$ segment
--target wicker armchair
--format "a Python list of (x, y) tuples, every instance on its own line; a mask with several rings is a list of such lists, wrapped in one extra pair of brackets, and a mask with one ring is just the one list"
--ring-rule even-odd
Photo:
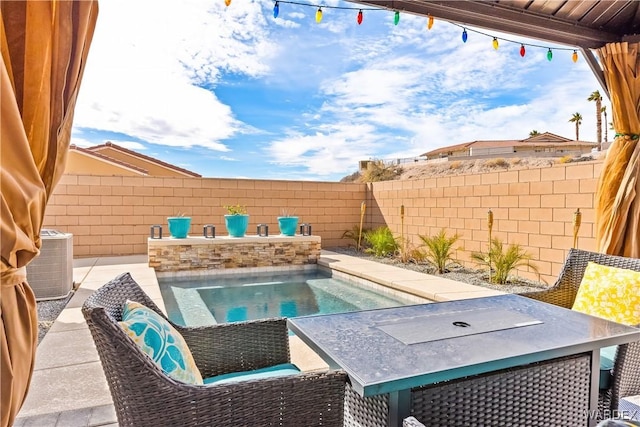
[[(123, 303), (128, 299), (138, 302), (165, 316), (127, 272), (101, 287), (86, 300), (82, 309), (97, 348), (112, 396), (120, 426), (222, 426), (241, 425), (342, 426), (345, 385), (348, 377), (341, 371), (311, 373), (222, 384), (194, 385), (178, 382), (167, 376), (126, 334), (117, 322), (121, 319)], [(288, 331), (285, 319), (266, 320), (192, 328), (172, 324), (184, 337), (203, 376), (209, 377), (225, 373), (244, 371), (290, 362)]]
[[(547, 290), (523, 294), (524, 296), (567, 308), (572, 307), (585, 270), (589, 261), (602, 265), (640, 271), (640, 259), (615, 256), (576, 249), (570, 249), (564, 265), (555, 284)], [(600, 392), (599, 409), (612, 411), (617, 410), (620, 398), (640, 394), (640, 342), (632, 343), (618, 346), (613, 369), (611, 387)]]

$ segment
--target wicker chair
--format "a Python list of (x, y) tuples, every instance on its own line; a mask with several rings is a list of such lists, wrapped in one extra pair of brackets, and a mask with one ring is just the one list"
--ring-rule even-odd
[[(305, 373), (283, 377), (241, 381), (233, 383), (202, 385), (185, 384), (168, 377), (126, 334), (117, 322), (121, 319), (123, 303), (128, 299), (139, 302), (165, 317), (129, 274), (125, 273), (101, 287), (86, 300), (82, 309), (97, 348), (112, 396), (120, 426), (223, 426), (240, 425), (343, 426), (343, 411), (346, 374), (341, 371)], [(225, 373), (245, 371), (290, 362), (288, 331), (285, 318), (191, 328), (172, 324), (184, 337), (203, 376), (209, 377)]]
[[(585, 270), (589, 261), (602, 265), (640, 271), (640, 259), (615, 256), (576, 249), (570, 249), (564, 265), (555, 284), (547, 290), (523, 294), (524, 296), (567, 308), (572, 307)], [(611, 388), (600, 391), (599, 408), (602, 412), (618, 410), (619, 398), (640, 394), (640, 342), (632, 343), (618, 346), (612, 373)]]

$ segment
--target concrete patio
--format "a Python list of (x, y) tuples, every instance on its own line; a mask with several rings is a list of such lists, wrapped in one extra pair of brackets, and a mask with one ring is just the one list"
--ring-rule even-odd
[[(146, 254), (140, 256), (78, 259), (74, 261), (74, 281), (80, 284), (69, 303), (57, 319), (38, 347), (35, 368), (28, 397), (14, 426), (62, 426), (66, 427), (105, 426), (117, 426), (117, 420), (109, 391), (95, 347), (81, 312), (82, 303), (91, 293), (120, 273), (129, 272), (157, 304), (164, 309), (164, 305), (154, 270), (148, 267)], [(495, 295), (501, 293), (492, 290), (337, 253), (323, 251), (319, 263), (333, 269), (338, 276), (344, 273), (387, 286), (391, 293), (407, 292), (419, 298), (440, 301)], [(324, 369), (327, 365), (295, 336), (291, 340), (292, 361), (304, 370)]]

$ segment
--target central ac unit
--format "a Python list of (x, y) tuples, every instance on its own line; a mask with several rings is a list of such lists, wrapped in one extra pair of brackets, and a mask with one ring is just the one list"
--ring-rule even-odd
[(40, 254), (27, 265), (27, 280), (35, 294), (36, 300), (40, 300), (61, 299), (67, 297), (73, 288), (73, 235), (49, 229), (41, 229), (41, 235), (42, 245), (40, 249)]

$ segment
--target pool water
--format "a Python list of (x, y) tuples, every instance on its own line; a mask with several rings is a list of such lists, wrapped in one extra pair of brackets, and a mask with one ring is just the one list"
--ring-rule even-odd
[(310, 270), (299, 272), (274, 274), (264, 273), (245, 275), (178, 278), (159, 278), (159, 284), (169, 318), (176, 323), (188, 326), (199, 326), (274, 317), (293, 317), (307, 315), (347, 312), (367, 309), (391, 307), (412, 304), (411, 301), (380, 293), (348, 281), (332, 278), (330, 273), (322, 270)]

